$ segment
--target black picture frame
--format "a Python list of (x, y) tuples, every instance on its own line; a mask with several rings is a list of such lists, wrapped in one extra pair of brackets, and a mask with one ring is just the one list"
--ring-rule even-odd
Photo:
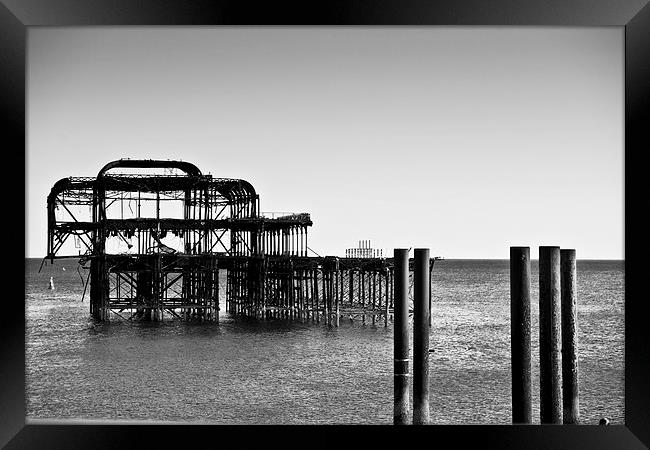
[[(287, 445), (310, 445), (317, 443), (335, 446), (352, 437), (368, 445), (387, 442), (388, 437), (396, 438), (398, 445), (437, 445), (444, 441), (454, 441), (454, 448), (547, 448), (632, 449), (650, 446), (649, 396), (650, 360), (647, 299), (641, 291), (645, 267), (643, 219), (634, 217), (645, 209), (643, 152), (650, 148), (648, 135), (650, 90), (650, 6), (646, 0), (508, 0), (497, 3), (480, 0), (453, 1), (409, 0), (336, 0), (312, 2), (288, 1), (168, 0), (2, 0), (0, 7), (0, 102), (2, 115), (5, 170), (19, 176), (25, 173), (25, 77), (27, 26), (158, 25), (390, 25), (617, 26), (625, 29), (625, 425), (614, 426), (490, 425), (445, 425), (424, 427), (358, 426), (290, 426), (274, 427), (167, 425), (33, 425), (25, 423), (25, 324), (24, 293), (7, 293), (3, 299), (0, 345), (2, 352), (0, 379), (0, 444), (10, 448), (167, 448), (180, 443), (187, 447), (199, 440), (210, 446), (231, 445), (252, 446), (254, 441)], [(4, 221), (9, 233), (16, 234), (25, 216), (18, 191), (26, 182), (5, 177), (5, 210), (12, 215)], [(19, 276), (15, 266), (5, 274), (7, 281)], [(6, 260), (15, 263), (11, 256), (25, 250), (10, 249)], [(9, 240), (18, 247), (21, 242), (14, 238)]]

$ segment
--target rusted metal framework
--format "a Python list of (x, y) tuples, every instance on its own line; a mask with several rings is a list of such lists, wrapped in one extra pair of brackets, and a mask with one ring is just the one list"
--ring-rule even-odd
[(260, 213), (259, 196), (251, 184), (241, 179), (216, 178), (204, 174), (190, 162), (123, 159), (106, 164), (95, 178), (66, 177), (55, 183), (47, 199), (48, 222), (47, 259), (79, 258), (80, 267), (88, 271), (84, 287), (90, 286), (90, 313), (97, 320), (106, 321), (116, 318), (131, 320), (197, 319), (219, 321), (219, 298), (224, 298), (227, 312), (263, 319), (279, 318), (322, 321), (337, 325), (341, 317), (382, 320), (387, 323), (392, 312), (392, 258), (348, 258), (308, 256), (307, 229), (313, 224), (308, 213), (271, 216)]

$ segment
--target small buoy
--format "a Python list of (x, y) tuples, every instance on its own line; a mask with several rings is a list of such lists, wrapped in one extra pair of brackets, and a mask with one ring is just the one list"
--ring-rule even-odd
[(600, 425), (609, 425), (610, 421), (608, 418), (604, 417), (600, 419), (599, 424)]
[(53, 290), (54, 288), (53, 277), (50, 277), (48, 288), (48, 289)]

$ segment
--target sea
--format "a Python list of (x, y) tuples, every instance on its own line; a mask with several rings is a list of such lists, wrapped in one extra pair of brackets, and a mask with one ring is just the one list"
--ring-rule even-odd
[[(339, 327), (281, 320), (260, 321), (233, 316), (226, 311), (222, 297), (219, 323), (169, 321), (154, 323), (119, 321), (99, 324), (90, 317), (88, 292), (84, 292), (85, 271), (79, 271), (77, 260), (60, 260), (40, 266), (42, 259), (25, 259), (26, 357), (26, 399), (27, 419), (119, 420), (219, 424), (391, 424), (393, 415), (393, 326), (343, 318)], [(510, 305), (509, 262), (505, 260), (441, 260), (434, 265), (431, 283), (433, 324), (430, 337), (430, 420), (432, 424), (508, 424), (512, 422), (510, 356)], [(579, 402), (581, 424), (597, 424), (603, 416), (613, 424), (624, 424), (624, 261), (581, 260), (577, 261)], [(538, 264), (534, 259), (531, 269), (532, 359), (533, 421), (539, 424), (539, 363)], [(47, 289), (52, 276), (54, 289)]]

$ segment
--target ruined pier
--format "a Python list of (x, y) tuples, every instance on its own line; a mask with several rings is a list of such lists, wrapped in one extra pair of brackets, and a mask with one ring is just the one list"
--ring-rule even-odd
[[(246, 180), (214, 177), (202, 173), (193, 163), (179, 161), (140, 160), (123, 159), (106, 164), (95, 177), (68, 177), (55, 182), (47, 199), (48, 234), (46, 259), (78, 258), (80, 266), (86, 273), (84, 291), (89, 290), (91, 315), (98, 321), (188, 319), (219, 321), (220, 295), (225, 295), (225, 306), (228, 313), (262, 319), (275, 318), (322, 322), (336, 326), (342, 318), (387, 324), (393, 313), (394, 268), (393, 259), (373, 254), (347, 252), (345, 257), (309, 255), (308, 230), (312, 223), (309, 213), (267, 214), (260, 212), (260, 199), (253, 186)], [(431, 272), (435, 260), (431, 258), (429, 267)]]

